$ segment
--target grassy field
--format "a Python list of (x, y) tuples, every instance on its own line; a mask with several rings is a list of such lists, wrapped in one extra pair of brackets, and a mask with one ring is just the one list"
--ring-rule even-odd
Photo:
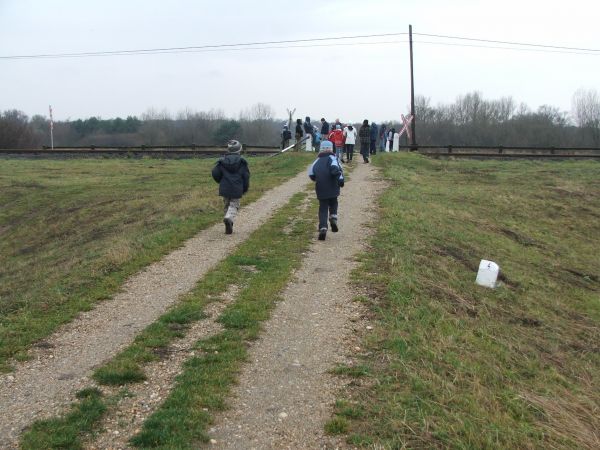
[[(437, 161), (406, 153), (373, 157), (390, 185), (378, 203), (380, 217), (376, 233), (354, 276), (357, 298), (368, 308), (373, 329), (365, 333), (357, 363), (331, 371), (353, 380), (337, 401), (333, 419), (326, 424), (326, 432), (345, 435), (350, 443), (369, 448), (600, 448), (600, 166), (599, 162), (479, 161)], [(29, 344), (14, 345), (16, 325), (35, 319), (41, 322), (45, 311), (71, 315), (113, 292), (127, 274), (155, 259), (198, 230), (220, 219), (220, 207), (213, 182), (205, 176), (211, 163), (204, 161), (87, 161), (66, 179), (47, 170), (57, 164), (68, 172), (70, 162), (42, 161), (35, 171), (32, 162), (11, 161), (12, 167), (0, 166), (0, 197), (9, 207), (0, 211), (0, 238), (18, 229), (6, 229), (6, 211), (13, 211), (13, 221), (31, 216), (28, 239), (41, 248), (36, 259), (21, 260), (31, 254), (17, 252), (30, 241), (12, 247), (11, 271), (20, 260), (21, 296), (37, 288), (37, 301), (18, 303), (2, 317), (20, 319), (2, 324), (2, 345), (18, 354)], [(214, 412), (221, 409), (244, 359), (247, 341), (254, 339), (314, 232), (314, 210), (300, 213), (301, 196), (295, 198), (166, 314), (137, 337), (135, 342), (94, 374), (100, 384), (124, 384), (144, 379), (144, 364), (156, 357), (155, 347), (167, 346), (179, 333), (173, 323), (186, 325), (201, 317), (203, 306), (228, 288), (228, 280), (239, 277), (244, 287), (222, 317), (225, 332), (197, 344), (203, 355), (189, 360), (170, 397), (143, 427), (132, 443), (140, 447), (187, 448), (206, 440), (206, 428)], [(68, 416), (37, 423), (23, 439), (25, 448), (49, 448), (49, 442), (69, 440), (72, 449), (89, 434), (114, 401), (88, 388)], [(253, 160), (253, 194), (281, 180), (267, 174), (269, 170), (286, 177), (301, 169), (313, 155), (291, 155), (291, 159)], [(501, 286), (491, 290), (473, 284), (480, 259), (492, 259), (502, 267)], [(75, 235), (38, 239), (38, 235), (57, 230), (73, 201), (87, 211), (82, 235), (74, 224), (63, 225)], [(104, 271), (79, 271), (80, 266), (103, 267), (126, 236), (128, 258)], [(35, 186), (19, 187), (19, 183), (49, 185), (58, 202), (48, 206)], [(104, 246), (93, 247), (94, 221), (104, 224)], [(48, 290), (66, 279), (71, 283), (68, 299)], [(290, 216), (302, 216), (289, 236), (281, 233)], [(76, 254), (79, 259), (67, 270), (60, 269)], [(248, 264), (258, 267), (257, 273), (239, 270)], [(100, 209), (110, 199), (119, 199), (112, 208)], [(0, 275), (4, 281), (7, 265), (0, 260)], [(152, 178), (146, 185), (138, 181), (150, 171)], [(49, 292), (55, 302), (42, 307)], [(38, 262), (50, 258), (52, 268)], [(130, 229), (126, 219), (136, 218)]]
[[(25, 358), (28, 347), (101, 299), (110, 298), (128, 276), (162, 256), (202, 229), (221, 220), (222, 208), (216, 185), (209, 174), (215, 159), (162, 160), (156, 159), (127, 160), (123, 159), (33, 160), (2, 159), (0, 163), (0, 370), (7, 370), (10, 357)], [(270, 188), (301, 171), (315, 155), (291, 154), (275, 158), (250, 158), (251, 188), (242, 204), (248, 204)]]
[[(371, 247), (356, 275), (356, 287), (364, 292), (357, 300), (365, 302), (372, 316), (373, 330), (364, 335), (363, 353), (354, 367), (338, 367), (335, 372), (356, 377), (336, 404), (336, 414), (326, 426), (327, 432), (346, 434), (349, 443), (375, 448), (600, 448), (600, 166), (599, 162), (477, 161), (441, 161), (405, 154), (373, 157), (391, 186), (380, 200), (381, 219)], [(495, 260), (502, 268), (501, 286), (492, 290), (473, 284), (480, 259)]]

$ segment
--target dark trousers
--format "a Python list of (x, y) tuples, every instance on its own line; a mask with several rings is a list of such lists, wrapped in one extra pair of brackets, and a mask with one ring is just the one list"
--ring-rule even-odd
[(361, 147), (360, 152), (363, 157), (363, 161), (366, 163), (369, 162), (369, 158), (368, 160), (369, 155), (370, 143), (362, 143), (361, 141)]
[(371, 140), (370, 145), (370, 154), (372, 155), (376, 154), (376, 140)]
[(328, 229), (328, 218), (332, 217), (337, 219), (338, 203), (338, 197), (326, 199), (319, 199), (319, 231), (323, 228)]
[(345, 150), (347, 161), (351, 161), (353, 157), (354, 149), (354, 144), (345, 144)]

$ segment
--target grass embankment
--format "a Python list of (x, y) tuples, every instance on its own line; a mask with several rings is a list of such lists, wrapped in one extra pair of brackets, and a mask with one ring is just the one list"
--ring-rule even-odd
[[(200, 230), (221, 220), (222, 204), (210, 174), (214, 159), (168, 160), (149, 159), (137, 160), (107, 159), (54, 161), (50, 160), (17, 160), (3, 159), (0, 165), (0, 371), (9, 369), (8, 360), (12, 357), (25, 358), (28, 347), (100, 300), (110, 298), (127, 277), (177, 247)], [(250, 166), (252, 174), (250, 191), (244, 198), (244, 205), (254, 201), (266, 191), (302, 170), (314, 156), (309, 154), (292, 154), (274, 158), (250, 158)]]
[[(380, 201), (381, 221), (358, 275), (365, 294), (362, 298), (371, 310), (374, 329), (364, 337), (364, 351), (355, 368), (338, 368), (337, 372), (358, 377), (337, 404), (337, 413), (325, 429), (332, 433), (346, 433), (350, 443), (381, 448), (598, 448), (600, 444), (600, 205), (600, 165), (596, 162), (483, 161), (435, 161), (412, 155), (382, 155), (374, 158), (392, 184)], [(502, 286), (492, 290), (473, 284), (480, 259), (494, 260), (502, 267)]]
[[(307, 210), (301, 206), (307, 194), (299, 193), (294, 196), (289, 204), (258, 230), (231, 255), (205, 276), (195, 288), (158, 320), (143, 331), (131, 345), (96, 372), (95, 377), (102, 384), (125, 384), (144, 380), (144, 363), (158, 359), (175, 339), (193, 322), (200, 319), (205, 305), (218, 299), (233, 284), (240, 288), (233, 304), (227, 307), (219, 319), (225, 329), (220, 333), (197, 342), (199, 355), (188, 360), (170, 395), (157, 411), (146, 421), (141, 432), (132, 441), (134, 446), (171, 449), (197, 448), (197, 444), (208, 440), (206, 429), (212, 419), (211, 414), (224, 408), (226, 397), (245, 359), (248, 344), (258, 336), (262, 321), (266, 320), (280, 293), (290, 279), (293, 269), (300, 265), (303, 251), (309, 246), (315, 227), (315, 205)], [(64, 417), (35, 423), (22, 439), (22, 447), (28, 449), (55, 448), (61, 445), (66, 448), (78, 448), (82, 446), (81, 438), (92, 431), (105, 411), (115, 403), (116, 398), (103, 398), (94, 392), (94, 396), (87, 396), (72, 408), (72, 412)]]

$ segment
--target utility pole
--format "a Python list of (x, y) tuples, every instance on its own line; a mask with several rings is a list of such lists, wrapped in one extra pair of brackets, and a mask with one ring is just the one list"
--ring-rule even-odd
[(409, 35), (410, 57), (410, 67), (411, 89), (411, 112), (412, 118), (411, 129), (412, 133), (411, 140), (411, 151), (417, 150), (416, 137), (415, 127), (416, 119), (415, 112), (414, 89), (414, 83), (413, 60), (413, 50), (412, 29), (412, 25), (409, 25)]

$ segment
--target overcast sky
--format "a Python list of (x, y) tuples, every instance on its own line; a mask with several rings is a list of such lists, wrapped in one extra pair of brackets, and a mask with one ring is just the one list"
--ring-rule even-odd
[[(413, 32), (593, 49), (600, 49), (600, 0), (508, 0), (504, 1), (436, 0), (305, 1), (179, 0), (0, 0), (0, 56), (129, 50), (406, 32), (412, 23)], [(19, 109), (30, 115), (48, 115), (48, 104), (53, 105), (55, 121), (99, 116), (103, 118), (141, 114), (151, 107), (176, 113), (186, 108), (197, 110), (222, 109), (227, 115), (237, 117), (240, 110), (260, 101), (273, 107), (278, 118), (286, 115), (286, 107), (296, 107), (296, 117), (339, 117), (344, 121), (398, 119), (401, 113), (407, 113), (410, 100), (409, 58), (407, 36), (354, 39), (353, 45), (234, 51), (48, 59), (0, 59), (0, 110)], [(414, 36), (415, 94), (429, 97), (432, 104), (452, 102), (460, 95), (479, 90), (487, 100), (511, 95), (517, 103), (523, 102), (534, 108), (547, 103), (569, 112), (573, 93), (579, 88), (600, 90), (600, 52), (590, 55), (443, 45), (430, 42), (510, 47), (506, 45)], [(388, 44), (366, 45), (378, 40)]]

